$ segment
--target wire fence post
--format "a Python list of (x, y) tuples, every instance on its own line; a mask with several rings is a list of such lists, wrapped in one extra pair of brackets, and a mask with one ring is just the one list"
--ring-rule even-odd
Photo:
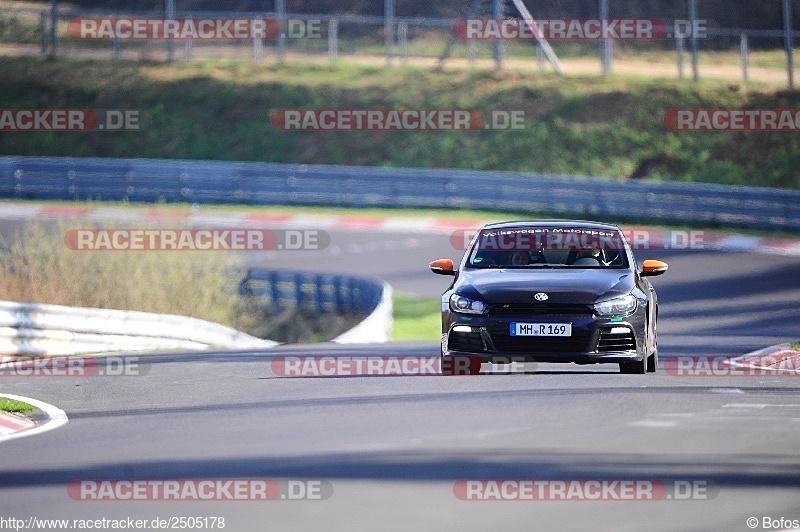
[[(607, 76), (611, 70), (611, 56), (610, 52), (611, 42), (607, 36), (604, 36), (600, 45), (601, 65), (602, 75)], [(600, 0), (599, 13), (601, 24), (608, 19), (609, 15), (608, 0)]]
[(285, 61), (286, 49), (286, 33), (287, 29), (286, 8), (285, 0), (275, 0), (275, 9), (276, 9), (279, 27), (279, 31), (277, 44), (278, 56), (278, 63), (282, 65)]
[[(175, 5), (174, 0), (166, 0), (165, 17), (166, 20), (173, 20), (175, 17)], [(166, 42), (167, 48), (167, 61), (171, 63), (174, 61), (174, 41), (172, 38), (168, 38)]]
[(262, 39), (258, 37), (254, 37), (253, 42), (253, 62), (260, 62), (263, 58), (263, 43)]
[(476, 61), (478, 48), (477, 41), (474, 39), (468, 39), (467, 44), (467, 54), (468, 62), (470, 66), (474, 66)]
[(794, 87), (793, 70), (794, 70), (792, 28), (792, 19), (791, 0), (783, 0), (784, 37), (787, 63), (788, 86), (791, 91)]
[(50, 0), (50, 57), (56, 57), (57, 53), (57, 33), (58, 15), (58, 11), (57, 0)]
[(328, 54), (330, 62), (336, 62), (338, 55), (338, 31), (339, 23), (338, 19), (329, 19), (328, 28)]
[(683, 36), (679, 35), (676, 38), (676, 48), (677, 64), (679, 80), (684, 78), (684, 40)]
[(744, 82), (748, 82), (748, 65), (749, 59), (748, 38), (747, 34), (743, 32), (740, 36), (740, 51), (742, 67), (742, 77)]
[(697, 9), (696, 0), (689, 0), (689, 9), (690, 29), (691, 33), (690, 38), (690, 47), (692, 59), (692, 74), (694, 82), (699, 80), (698, 59), (698, 44), (697, 35), (695, 30), (697, 27)]
[(400, 53), (401, 60), (403, 64), (408, 64), (408, 23), (400, 23), (398, 26), (398, 37), (399, 41)]
[[(503, 42), (499, 37), (495, 37), (493, 41), (493, 56), (496, 69), (502, 69), (503, 65)], [(495, 21), (499, 21), (504, 18), (504, 5), (502, 0), (493, 0), (492, 7), (492, 17)]]
[(394, 25), (395, 11), (394, 0), (384, 0), (384, 26), (386, 63), (387, 67), (392, 67), (393, 62), (395, 34), (394, 33)]
[(44, 56), (47, 52), (47, 15), (45, 11), (40, 12), (39, 26), (39, 30), (41, 53)]

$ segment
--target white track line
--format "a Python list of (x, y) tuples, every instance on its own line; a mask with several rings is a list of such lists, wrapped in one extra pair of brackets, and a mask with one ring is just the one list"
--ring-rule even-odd
[(46, 413), (50, 419), (42, 424), (38, 424), (33, 428), (20, 431), (10, 434), (0, 436), (0, 442), (41, 433), (60, 427), (68, 422), (68, 417), (64, 411), (52, 405), (38, 400), (11, 394), (0, 394), (0, 398), (6, 398), (23, 402), (29, 404), (38, 408)]

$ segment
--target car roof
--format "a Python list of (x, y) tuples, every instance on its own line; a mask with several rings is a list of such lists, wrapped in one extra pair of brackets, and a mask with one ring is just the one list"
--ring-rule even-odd
[(482, 228), (488, 228), (499, 229), (517, 227), (523, 226), (528, 227), (552, 227), (575, 228), (587, 229), (610, 230), (619, 230), (618, 226), (599, 222), (580, 220), (548, 219), (550, 220), (531, 220), (509, 221), (486, 224)]

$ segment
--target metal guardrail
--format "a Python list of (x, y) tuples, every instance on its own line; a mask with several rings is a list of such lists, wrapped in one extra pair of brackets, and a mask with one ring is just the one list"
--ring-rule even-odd
[(595, 219), (611, 219), (710, 225), (768, 230), (800, 231), (800, 191), (694, 183), (648, 181), (501, 172), (489, 172), (260, 163), (169, 160), (81, 158), (0, 157), (0, 198), (46, 200), (96, 200), (146, 202), (227, 203), (269, 205), (308, 205), (358, 207), (461, 208), (503, 210)]
[(360, 277), (342, 275), (286, 272), (282, 271), (250, 270), (240, 286), (240, 293), (254, 298), (260, 308), (267, 308), (277, 311), (288, 308), (305, 309), (315, 313), (342, 312), (353, 312), (367, 316), (358, 325), (331, 341), (338, 343), (355, 343), (386, 342), (391, 338), (392, 322), (392, 291), (389, 285), (378, 280)]
[(198, 350), (214, 348), (238, 349), (274, 347), (276, 342), (256, 338), (222, 325), (188, 317), (140, 312), (0, 301), (0, 355), (74, 355), (110, 352), (165, 350)]
[[(0, 301), (0, 355), (16, 356), (79, 355), (109, 352), (132, 352), (162, 350), (188, 350), (269, 348), (278, 344), (273, 341), (256, 338), (226, 326), (189, 317), (140, 312)], [(366, 316), (359, 324), (331, 341), (338, 343), (357, 343), (386, 342), (391, 338), (392, 318), (392, 292), (390, 286), (377, 280), (341, 275), (311, 274), (260, 270), (250, 270), (240, 286), (242, 294), (254, 297), (260, 307), (273, 309), (302, 308), (318, 313), (333, 312), (353, 312)]]

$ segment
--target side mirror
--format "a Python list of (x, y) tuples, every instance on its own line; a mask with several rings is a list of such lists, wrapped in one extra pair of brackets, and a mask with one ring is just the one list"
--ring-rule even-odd
[(441, 275), (447, 275), (454, 276), (455, 274), (454, 265), (452, 259), (439, 259), (430, 263), (429, 267), (433, 273)]
[(641, 276), (655, 276), (660, 275), (666, 272), (668, 268), (668, 264), (662, 261), (649, 259), (644, 261)]

